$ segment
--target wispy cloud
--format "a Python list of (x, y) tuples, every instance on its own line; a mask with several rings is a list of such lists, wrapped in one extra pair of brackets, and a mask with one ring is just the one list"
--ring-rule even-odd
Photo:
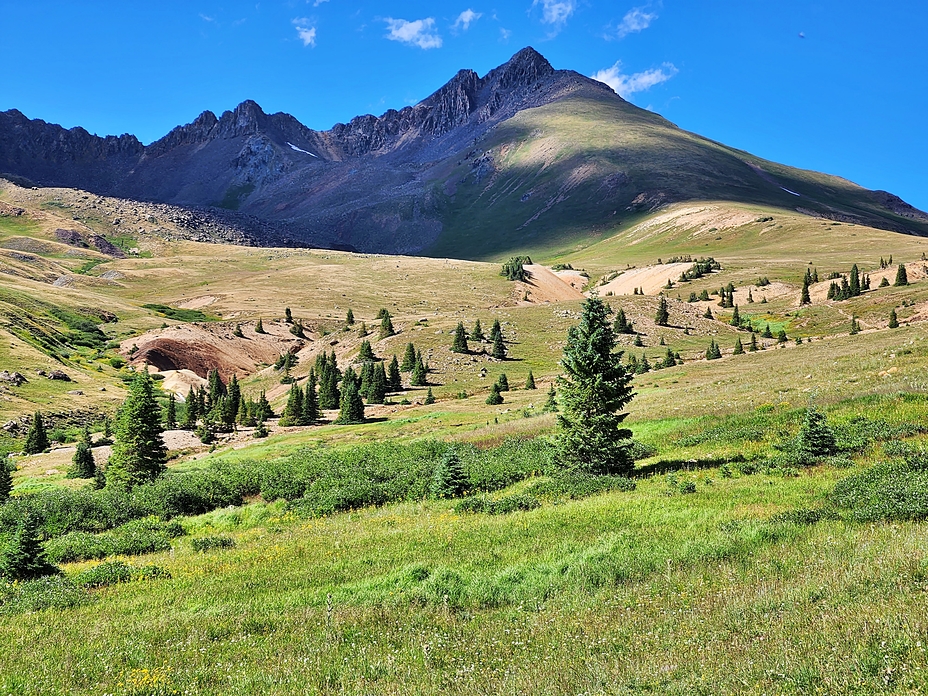
[(459, 27), (466, 31), (469, 28), (470, 24), (482, 17), (482, 13), (476, 12), (469, 8), (459, 14), (453, 26), (455, 29)]
[(512, 35), (512, 31), (508, 29), (504, 28), (500, 28), (500, 40), (503, 42), (507, 42)]
[(310, 46), (315, 47), (316, 41), (317, 30), (310, 20), (306, 18), (297, 18), (292, 20), (297, 32), (298, 38), (303, 42), (304, 46)]
[(209, 16), (203, 13), (200, 13), (199, 16), (203, 21), (209, 22), (211, 23), (216, 21), (215, 17)]
[(322, 4), (329, 1), (330, 0), (314, 0), (313, 5), (313, 7), (317, 7)]
[(616, 37), (620, 39), (632, 33), (638, 33), (648, 28), (652, 22), (659, 17), (655, 12), (649, 11), (647, 7), (637, 7), (628, 11), (619, 24), (616, 30)]
[(565, 25), (567, 21), (576, 9), (576, 0), (533, 0), (532, 8), (540, 4), (542, 7), (542, 21), (553, 26), (555, 31), (559, 31)]
[(442, 46), (442, 38), (434, 29), (434, 17), (411, 21), (389, 18), (384, 20), (387, 24), (389, 31), (385, 38), (425, 49), (438, 48)]
[(618, 94), (624, 98), (628, 99), (634, 94), (645, 91), (656, 85), (663, 83), (675, 76), (680, 71), (671, 63), (665, 63), (660, 67), (628, 75), (621, 72), (621, 62), (617, 61), (613, 66), (599, 71), (592, 75), (592, 79), (605, 83), (609, 86)]

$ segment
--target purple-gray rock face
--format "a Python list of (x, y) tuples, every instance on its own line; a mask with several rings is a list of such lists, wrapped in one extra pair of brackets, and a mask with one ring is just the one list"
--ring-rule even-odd
[[(247, 222), (253, 242), (283, 243), (385, 253), (426, 253), (439, 237), (463, 231), (489, 238), (498, 236), (496, 216), (476, 223), (467, 211), (454, 208), (464, 198), (456, 194), (470, 186), (501, 187), (485, 199), (505, 200), (515, 184), (501, 179), (491, 144), (505, 131), (506, 122), (521, 111), (561, 101), (605, 105), (602, 118), (628, 119), (653, 125), (658, 157), (679, 146), (678, 129), (663, 119), (628, 104), (605, 85), (572, 71), (556, 70), (535, 50), (527, 47), (483, 77), (467, 69), (417, 104), (377, 116), (363, 115), (325, 131), (311, 130), (286, 113), (266, 114), (254, 101), (246, 101), (219, 116), (207, 111), (146, 147), (132, 135), (98, 137), (81, 128), (70, 129), (27, 118), (17, 110), (0, 112), (0, 172), (28, 184), (80, 188), (100, 194), (199, 209), (197, 213)], [(568, 226), (601, 229), (615, 224), (617, 211), (628, 210), (636, 199), (659, 190), (662, 203), (683, 200), (694, 191), (771, 204), (786, 195), (775, 182), (763, 180), (745, 169), (740, 154), (732, 151), (739, 177), (712, 181), (720, 148), (707, 140), (706, 147), (647, 171), (624, 165), (622, 152), (579, 151), (575, 162), (544, 172), (552, 180), (520, 190), (511, 205), (537, 209), (513, 228), (530, 236), (550, 207), (573, 196), (572, 205), (578, 206), (577, 181), (591, 179), (580, 221), (572, 212)], [(864, 206), (876, 213), (860, 221), (907, 232), (928, 233), (928, 217), (890, 194), (869, 192)], [(540, 171), (518, 173), (517, 180), (534, 182)], [(513, 144), (533, 136), (513, 128)], [(100, 240), (80, 239), (111, 255), (118, 251), (102, 248)], [(827, 215), (835, 203), (824, 199), (819, 213)], [(484, 247), (484, 254), (501, 255), (506, 249)], [(545, 234), (560, 233), (555, 219)]]

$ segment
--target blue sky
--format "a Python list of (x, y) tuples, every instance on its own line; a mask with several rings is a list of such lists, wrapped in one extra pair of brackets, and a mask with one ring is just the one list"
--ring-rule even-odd
[(287, 111), (312, 128), (325, 129), (356, 116), (415, 103), (443, 84), (460, 68), (472, 68), (482, 75), (526, 45), (534, 46), (556, 66), (607, 81), (634, 104), (655, 110), (683, 128), (776, 161), (844, 176), (862, 185), (891, 191), (928, 211), (928, 48), (928, 2), (909, 0), (878, 4), (858, 1), (658, 0), (647, 2), (576, 0), (349, 2), (345, 0), (130, 2), (0, 1), (2, 23), (0, 109), (17, 108), (28, 116), (104, 134), (134, 133), (147, 144), (207, 109), (219, 113), (252, 98), (268, 112)]

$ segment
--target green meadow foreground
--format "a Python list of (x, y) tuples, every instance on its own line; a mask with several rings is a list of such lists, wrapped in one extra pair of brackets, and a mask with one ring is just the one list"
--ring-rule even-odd
[[(553, 443), (557, 417), (546, 407), (547, 391), (555, 383), (567, 331), (581, 316), (580, 292), (535, 281), (508, 282), (493, 263), (208, 245), (140, 237), (120, 242), (142, 250), (121, 260), (56, 242), (54, 229), (73, 223), (67, 191), (30, 193), (7, 186), (2, 195), (15, 203), (36, 195), (26, 216), (0, 218), (2, 260), (0, 367), (27, 378), (0, 390), (2, 421), (41, 410), (55, 421), (48, 452), (13, 458), (12, 495), (0, 508), (5, 548), (26, 515), (36, 519), (44, 552), (63, 574), (0, 586), (0, 693), (21, 694), (735, 694), (915, 694), (928, 690), (928, 464), (928, 345), (925, 240), (766, 208), (727, 204), (675, 208), (613, 230), (613, 235), (535, 261), (574, 268), (584, 289), (606, 286), (632, 271), (651, 274), (646, 294), (600, 293), (615, 311), (621, 307), (638, 332), (616, 334), (626, 360), (682, 363), (636, 374), (628, 411), (636, 461), (629, 477), (565, 474)], [(204, 445), (191, 431), (175, 430), (166, 474), (123, 493), (66, 475), (83, 422), (92, 425), (97, 442), (147, 354), (158, 385), (176, 384), (182, 360), (208, 353), (236, 374), (249, 401), (264, 393), (281, 416), (294, 381), (303, 388), (320, 352), (334, 351), (340, 369), (357, 368), (365, 339), (384, 364), (413, 342), (429, 365), (427, 385), (413, 386), (409, 370), (382, 404), (369, 404), (363, 424), (334, 424), (334, 408), (309, 427), (269, 420), (270, 437), (256, 440), (249, 424)], [(795, 453), (809, 406), (819, 408), (836, 436), (832, 453), (809, 460)], [(467, 354), (449, 351), (459, 321), (471, 332), (479, 318), (486, 333), (497, 319), (505, 336), (506, 360), (491, 357), (492, 342), (471, 339)], [(452, 452), (463, 464), (465, 495), (435, 499), (435, 473)], [(692, 280), (658, 276), (676, 257), (717, 259), (722, 269)], [(825, 295), (857, 263), (871, 288), (840, 300)], [(3, 453), (23, 450), (22, 429), (0, 435)], [(510, 386), (499, 405), (485, 401), (504, 373)], [(283, 317), (286, 306), (305, 329), (300, 345)], [(160, 403), (189, 394), (185, 385), (157, 390)], [(377, 333), (384, 306), (392, 316), (395, 335)], [(804, 273), (814, 269), (820, 279), (801, 300)], [(730, 291), (743, 321), (738, 327), (723, 297)], [(62, 370), (72, 381), (47, 380), (38, 371)], [(669, 320), (661, 323), (659, 291), (669, 300)], [(275, 359), (292, 350), (299, 362), (275, 367)], [(895, 284), (900, 263), (908, 272), (908, 284)], [(109, 235), (100, 221), (78, 223)], [(523, 389), (530, 370), (538, 389)], [(723, 357), (706, 359), (713, 342)]]

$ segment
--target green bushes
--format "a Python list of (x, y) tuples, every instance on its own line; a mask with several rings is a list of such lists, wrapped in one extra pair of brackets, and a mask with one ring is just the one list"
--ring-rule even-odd
[(877, 464), (862, 472), (851, 476), (839, 482), (829, 496), (829, 501), (845, 519), (860, 522), (917, 520), (928, 519), (928, 451), (914, 451), (903, 460)]
[(565, 472), (534, 483), (527, 489), (527, 493), (537, 497), (553, 499), (577, 499), (611, 491), (633, 491), (637, 488), (635, 482), (628, 478), (619, 476), (597, 476), (580, 473), (569, 473)]
[(87, 603), (90, 599), (86, 592), (64, 576), (54, 575), (31, 581), (10, 584), (0, 583), (0, 615), (6, 615), (40, 611), (48, 609), (67, 609)]
[(129, 522), (105, 534), (90, 534), (86, 532), (72, 532), (48, 541), (45, 548), (47, 557), (54, 563), (59, 563), (103, 558), (115, 555), (137, 555), (170, 549), (172, 539), (184, 534), (184, 529), (177, 521), (163, 522), (153, 516)]
[(235, 547), (234, 539), (228, 536), (216, 535), (191, 539), (191, 545), (194, 550), (201, 553), (215, 549), (227, 549)]
[(75, 586), (86, 588), (99, 588), (139, 580), (169, 579), (171, 576), (169, 572), (158, 566), (150, 565), (137, 568), (128, 565), (120, 561), (108, 561), (81, 572), (72, 579)]
[(462, 498), (454, 506), (455, 512), (462, 513), (506, 514), (518, 511), (527, 511), (540, 507), (541, 503), (536, 497), (525, 493), (511, 495), (496, 499), (484, 494)]

